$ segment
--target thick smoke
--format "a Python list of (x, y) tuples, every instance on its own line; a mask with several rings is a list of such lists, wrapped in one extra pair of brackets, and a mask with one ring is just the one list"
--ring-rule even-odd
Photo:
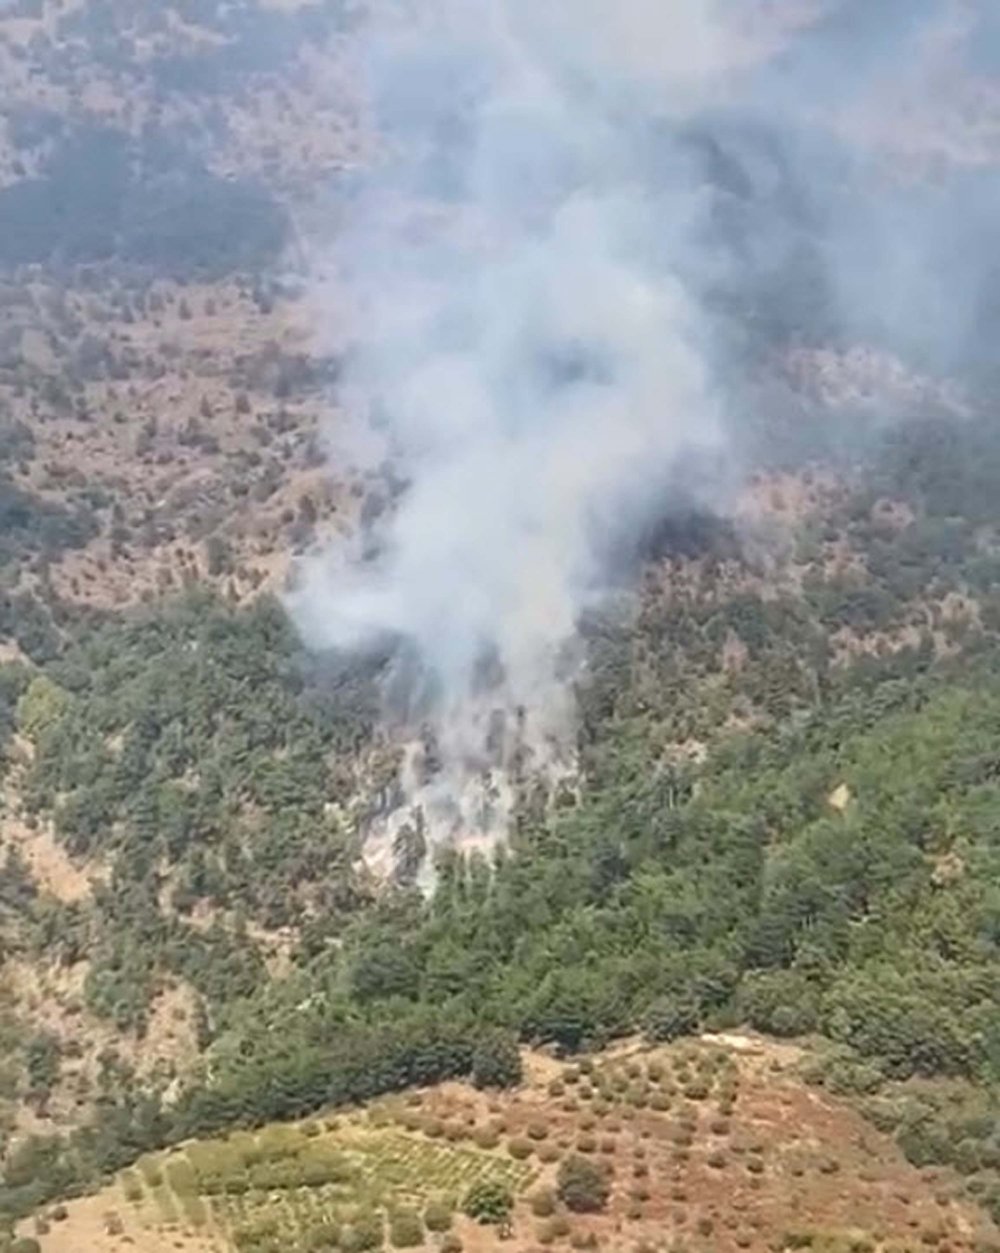
[[(867, 342), (951, 364), (976, 301), (954, 302), (958, 272), (971, 278), (971, 253), (951, 238), (963, 185), (907, 182), (886, 170), (888, 139), (863, 116), (893, 84), (895, 58), (938, 64), (949, 39), (969, 39), (977, 11), (948, 3), (754, 3), (730, 0), (428, 0), (416, 14), (393, 8), (365, 30), (363, 51), (378, 148), (337, 253), (348, 293), (356, 336), (343, 397), (366, 432), (365, 457), (385, 478), (388, 508), (352, 550), (328, 553), (309, 574), (297, 604), (310, 636), (344, 649), (390, 639), (412, 663), (395, 689), (413, 737), (401, 790), (405, 805), (382, 829), (387, 848), (409, 820), (414, 841), (496, 834), (507, 817), (510, 777), (526, 764), (557, 769), (571, 726), (567, 679), (579, 612), (611, 584), (632, 540), (665, 508), (681, 474), (688, 489), (700, 472), (719, 489), (749, 403), (740, 390), (777, 346)], [(969, 206), (991, 207), (992, 182), (961, 204), (961, 217), (994, 243), (993, 215), (974, 221)], [(941, 300), (953, 301), (946, 327)]]

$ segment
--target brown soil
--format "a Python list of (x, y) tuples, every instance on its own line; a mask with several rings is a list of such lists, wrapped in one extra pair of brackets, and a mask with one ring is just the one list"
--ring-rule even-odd
[[(454, 1083), (379, 1103), (369, 1116), (401, 1121), (419, 1138), (432, 1124), (457, 1129), (462, 1138), (492, 1127), (499, 1135), (498, 1154), (520, 1139), (531, 1145), (536, 1177), (516, 1205), (512, 1246), (516, 1253), (546, 1244), (624, 1251), (694, 1246), (732, 1253), (792, 1248), (798, 1233), (827, 1248), (912, 1249), (921, 1244), (962, 1253), (999, 1236), (989, 1218), (963, 1198), (957, 1179), (944, 1170), (918, 1170), (906, 1162), (892, 1141), (869, 1126), (854, 1110), (804, 1085), (795, 1075), (799, 1052), (794, 1046), (741, 1035), (720, 1035), (652, 1051), (630, 1043), (594, 1060), (585, 1073), (541, 1054), (527, 1056), (525, 1086), (510, 1094), (485, 1094)], [(219, 1248), (205, 1231), (174, 1230), (171, 1245), (162, 1231), (143, 1227), (143, 1212), (123, 1204), (117, 1184), (98, 1196), (69, 1204), (69, 1217), (41, 1239), (44, 1253), (62, 1253), (85, 1248), (96, 1253), (118, 1253), (126, 1239), (142, 1250)], [(534, 1214), (530, 1199), (556, 1182), (557, 1157), (581, 1153), (609, 1170), (613, 1188), (605, 1211), (594, 1215), (564, 1214), (569, 1230), (561, 1236)], [(455, 1224), (467, 1253), (491, 1253), (500, 1246), (496, 1230), (459, 1218)], [(103, 1217), (113, 1209), (125, 1222), (124, 1236), (108, 1237)], [(599, 1083), (620, 1098), (608, 1105), (596, 1090)], [(366, 1116), (362, 1110), (346, 1120), (349, 1127)]]

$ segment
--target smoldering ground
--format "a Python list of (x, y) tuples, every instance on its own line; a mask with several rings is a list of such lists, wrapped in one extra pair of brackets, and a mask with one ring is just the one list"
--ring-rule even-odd
[[(669, 509), (678, 489), (718, 508), (753, 459), (777, 455), (794, 425), (797, 457), (863, 439), (866, 424), (899, 418), (890, 400), (815, 423), (775, 382), (787, 350), (870, 348), (934, 377), (984, 370), (996, 329), (999, 169), (986, 137), (973, 153), (945, 123), (973, 87), (991, 108), (990, 51), (1000, 36), (986, 5), (938, 0), (783, 4), (717, 0), (436, 0), (413, 9), (391, 5), (365, 26), (359, 41), (378, 148), (338, 245), (338, 265), (353, 308), (353, 340), (342, 398), (364, 440), (366, 462), (397, 482), (391, 505), (357, 542), (326, 553), (308, 572), (295, 606), (308, 638), (349, 650), (392, 638), (412, 660), (402, 685), (411, 721), (428, 720), (435, 743), (435, 796), (453, 799), (490, 761), (508, 769), (514, 748), (495, 752), (498, 712), (515, 731), (517, 762), (557, 758), (573, 718), (567, 683), (576, 621), (616, 578), (625, 555)], [(939, 99), (934, 125), (925, 129), (907, 101), (933, 90)], [(459, 804), (445, 804), (448, 829), (487, 822)], [(335, 433), (334, 457), (357, 459), (360, 446)], [(410, 794), (429, 783), (415, 768)], [(791, 422), (768, 420), (789, 405)]]

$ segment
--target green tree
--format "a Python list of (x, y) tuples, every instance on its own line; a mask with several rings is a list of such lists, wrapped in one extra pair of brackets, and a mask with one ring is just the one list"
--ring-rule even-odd
[(483, 1224), (502, 1225), (508, 1222), (513, 1209), (513, 1195), (509, 1187), (498, 1180), (484, 1179), (473, 1184), (466, 1195), (463, 1205), (463, 1209), (466, 1215)]
[(17, 710), (17, 723), (20, 730), (30, 739), (37, 742), (58, 723), (68, 709), (71, 699), (68, 693), (44, 675), (37, 675), (30, 683), (18, 701)]
[(479, 1088), (511, 1088), (521, 1082), (523, 1072), (520, 1054), (515, 1040), (510, 1034), (502, 1032), (492, 1032), (480, 1038), (473, 1053), (472, 1074), (474, 1085)]
[(645, 1033), (650, 1040), (660, 1042), (669, 1041), (695, 1033), (699, 1029), (701, 1018), (700, 1009), (693, 998), (684, 996), (669, 996), (657, 1000), (646, 1014), (644, 1025)]

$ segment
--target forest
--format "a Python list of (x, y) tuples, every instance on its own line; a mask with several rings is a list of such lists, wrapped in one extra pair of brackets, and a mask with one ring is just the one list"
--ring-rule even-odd
[[(579, 687), (582, 793), (555, 804), (526, 788), (509, 845), (493, 861), (444, 855), (430, 899), (407, 887), (375, 888), (357, 862), (363, 824), (349, 802), (379, 758), (378, 679), (386, 659), (306, 655), (281, 605), (266, 598), (240, 608), (206, 591), (123, 615), (53, 615), (51, 644), (31, 665), (0, 666), (0, 733), (33, 743), (23, 796), (75, 860), (110, 868), (91, 900), (67, 906), (47, 897), (11, 862), (0, 907), (4, 947), (72, 960), (90, 953), (89, 1011), (141, 1034), (157, 987), (174, 975), (197, 992), (202, 1063), (175, 1099), (123, 1068), (109, 1068), (93, 1122), (66, 1135), (22, 1140), (5, 1162), (2, 1206), (13, 1214), (77, 1190), (152, 1147), (234, 1126), (249, 1126), (485, 1068), (514, 1079), (513, 1042), (535, 1042), (569, 1055), (638, 1031), (657, 1041), (737, 1025), (814, 1041), (812, 1080), (860, 1100), (917, 1161), (952, 1161), (1000, 1214), (1000, 755), (1000, 606), (989, 468), (1000, 454), (996, 426), (982, 421), (958, 430), (917, 423), (887, 436), (876, 458), (800, 529), (780, 569), (760, 570), (727, 525), (688, 524), (685, 554), (660, 554), (660, 579), (584, 624), (590, 660)], [(279, 928), (301, 920), (287, 973), (269, 977), (250, 927)], [(36, 1085), (55, 1083), (61, 1064), (49, 1041), (21, 1039)], [(879, 501), (906, 502), (906, 521), (887, 523)], [(956, 1085), (947, 1102), (917, 1085), (932, 1078)], [(209, 930), (192, 923), (199, 905), (217, 917)], [(872, 646), (838, 653), (843, 632)], [(725, 664), (735, 636), (742, 663)]]

